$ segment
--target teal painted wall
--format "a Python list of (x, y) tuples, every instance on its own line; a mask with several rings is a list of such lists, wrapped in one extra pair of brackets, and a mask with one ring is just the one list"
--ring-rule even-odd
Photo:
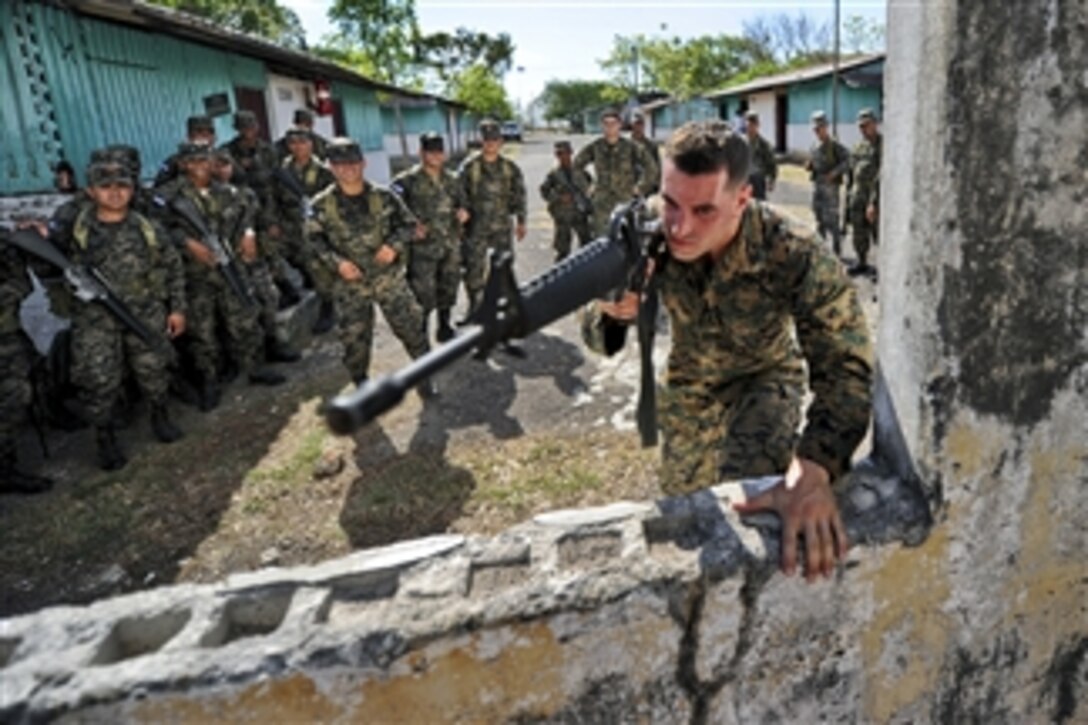
[[(438, 105), (425, 107), (402, 106), (401, 111), (404, 123), (405, 132), (410, 136), (432, 131), (444, 134), (447, 132), (447, 124), (443, 109)], [(399, 133), (395, 110), (390, 106), (383, 106), (381, 110), (383, 132), (387, 135), (395, 135)]]
[[(788, 92), (788, 123), (793, 124), (806, 124), (810, 122), (811, 114), (818, 109), (830, 113), (832, 102), (832, 90), (831, 77), (790, 85)], [(852, 88), (841, 82), (839, 88), (839, 123), (852, 122), (860, 109), (868, 107), (880, 112), (882, 100), (882, 88), (876, 87)], [(883, 70), (883, 62), (874, 66)]]
[(341, 99), (347, 134), (361, 144), (364, 151), (374, 151), (383, 149), (383, 123), (380, 107), (374, 90), (336, 81), (332, 86), (331, 90), (334, 97)]

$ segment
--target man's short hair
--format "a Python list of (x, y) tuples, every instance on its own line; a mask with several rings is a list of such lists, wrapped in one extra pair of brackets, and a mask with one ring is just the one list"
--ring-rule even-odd
[(750, 155), (748, 143), (731, 129), (727, 123), (718, 120), (688, 122), (675, 131), (665, 145), (665, 157), (671, 160), (678, 169), (689, 175), (712, 174), (724, 169), (727, 174), (729, 187), (747, 181), (749, 175)]
[(572, 153), (572, 145), (570, 141), (566, 140), (558, 140), (554, 142), (554, 148), (555, 152), (561, 152)]
[(188, 118), (186, 122), (186, 129), (189, 136), (202, 132), (209, 133), (215, 133), (214, 123), (210, 117), (206, 115), (193, 115)]

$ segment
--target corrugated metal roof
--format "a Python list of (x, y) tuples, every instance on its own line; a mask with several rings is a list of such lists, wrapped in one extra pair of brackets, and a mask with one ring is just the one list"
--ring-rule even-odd
[[(834, 63), (823, 63), (756, 79), (739, 85), (703, 94), (705, 98), (712, 99), (754, 92), (779, 86), (808, 81), (831, 75), (834, 71)], [(839, 62), (838, 69), (840, 73), (885, 60), (885, 53), (865, 55), (855, 59)]]

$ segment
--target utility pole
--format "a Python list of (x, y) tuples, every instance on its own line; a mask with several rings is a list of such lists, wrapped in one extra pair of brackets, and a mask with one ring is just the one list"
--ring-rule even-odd
[(833, 59), (832, 88), (831, 129), (833, 137), (837, 138), (839, 105), (838, 101), (839, 89), (840, 38), (840, 0), (834, 0), (834, 36)]

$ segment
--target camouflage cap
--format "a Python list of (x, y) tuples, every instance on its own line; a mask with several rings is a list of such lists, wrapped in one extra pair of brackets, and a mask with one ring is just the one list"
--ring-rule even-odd
[(745, 113), (744, 118), (749, 122), (753, 122), (757, 124), (760, 122), (760, 118), (758, 112), (750, 110)]
[(113, 161), (94, 161), (88, 167), (86, 175), (88, 185), (92, 187), (120, 184), (134, 187), (134, 180), (130, 170), (126, 164)]
[(870, 108), (862, 108), (857, 115), (857, 122), (860, 123), (868, 121), (876, 122), (878, 120), (874, 111)]
[(357, 142), (350, 138), (344, 137), (338, 137), (330, 140), (326, 148), (326, 159), (329, 164), (346, 163), (357, 163), (363, 161), (363, 155), (360, 147)]
[(208, 144), (198, 143), (186, 142), (179, 143), (177, 151), (177, 156), (179, 160), (183, 160), (207, 158), (210, 156), (212, 149)]
[(222, 146), (213, 150), (211, 154), (211, 158), (213, 162), (221, 164), (234, 164), (234, 158), (227, 147)]
[(313, 132), (306, 128), (301, 126), (293, 126), (288, 128), (284, 135), (287, 142), (289, 143), (295, 140), (304, 140), (312, 142), (313, 140)]
[(621, 116), (618, 110), (612, 108), (608, 108), (601, 112), (599, 116), (599, 120), (603, 122), (605, 120), (609, 118), (614, 118), (620, 121)]
[(420, 149), (423, 151), (444, 151), (444, 140), (443, 136), (435, 132), (427, 132), (420, 135), (419, 139)]
[(304, 108), (300, 108), (295, 110), (293, 117), (293, 122), (296, 124), (307, 124), (312, 125), (314, 122), (314, 114), (309, 110)]
[(814, 126), (824, 126), (828, 125), (828, 120), (825, 112), (821, 110), (816, 110), (811, 116), (811, 121)]
[(186, 124), (187, 133), (191, 136), (195, 133), (202, 132), (215, 132), (213, 120), (207, 115), (195, 115), (188, 118)]
[(234, 118), (233, 127), (237, 130), (259, 126), (255, 112), (247, 110), (241, 110), (234, 114)]
[(478, 128), (482, 140), (501, 140), (501, 130), (499, 125), (496, 121), (489, 119), (485, 119), (479, 123)]
[(559, 140), (554, 142), (554, 150), (557, 152), (565, 152), (569, 153), (572, 152), (572, 146), (569, 140)]

